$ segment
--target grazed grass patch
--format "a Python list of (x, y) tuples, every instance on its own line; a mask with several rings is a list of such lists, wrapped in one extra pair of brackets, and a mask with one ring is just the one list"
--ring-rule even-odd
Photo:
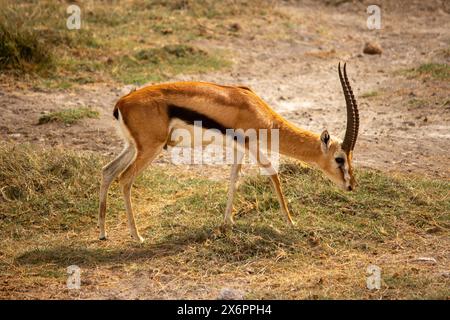
[(406, 74), (416, 77), (425, 77), (438, 80), (450, 80), (450, 65), (442, 63), (424, 63), (416, 68), (410, 69), (406, 71)]
[(99, 118), (99, 112), (89, 107), (81, 107), (77, 108), (73, 108), (47, 113), (41, 116), (38, 121), (39, 125), (51, 122), (58, 122), (66, 124), (72, 124), (86, 118)]

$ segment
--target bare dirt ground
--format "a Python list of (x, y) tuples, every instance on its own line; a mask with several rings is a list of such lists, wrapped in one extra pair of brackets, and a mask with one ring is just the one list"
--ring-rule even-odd
[[(355, 165), (386, 171), (428, 176), (448, 180), (450, 176), (450, 108), (447, 103), (450, 90), (450, 83), (405, 75), (404, 71), (430, 61), (449, 63), (450, 25), (450, 12), (439, 6), (429, 6), (422, 2), (410, 3), (410, 7), (383, 7), (382, 30), (367, 30), (365, 4), (345, 3), (339, 6), (316, 5), (312, 2), (309, 6), (283, 4), (282, 9), (299, 18), (302, 23), (292, 26), (291, 35), (270, 40), (263, 35), (268, 29), (264, 26), (252, 36), (231, 38), (225, 43), (212, 40), (200, 40), (197, 44), (201, 46), (226, 49), (233, 54), (234, 65), (230, 71), (198, 75), (180, 75), (172, 80), (190, 80), (209, 81), (225, 84), (244, 84), (249, 86), (282, 115), (299, 126), (317, 132), (327, 128), (332, 134), (342, 138), (345, 127), (345, 105), (338, 78), (337, 65), (338, 61), (346, 61), (351, 82), (360, 107), (360, 133), (355, 151)], [(129, 91), (131, 87), (108, 83), (81, 86), (69, 91), (23, 89), (20, 84), (3, 83), (0, 88), (0, 133), (1, 139), (94, 151), (109, 155), (117, 154), (121, 148), (121, 141), (115, 132), (112, 108), (118, 98)], [(186, 288), (184, 293), (179, 291), (179, 282), (190, 274), (182, 274), (172, 277), (159, 273), (157, 265), (147, 270), (162, 282), (143, 282), (129, 265), (130, 276), (115, 272), (113, 268), (93, 268), (87, 272), (97, 279), (90, 291), (76, 295), (66, 292), (63, 296), (71, 298), (184, 298), (188, 297), (215, 298), (216, 288), (200, 287)], [(45, 112), (72, 107), (79, 105), (92, 106), (102, 113), (99, 119), (91, 119), (69, 126), (56, 123), (37, 125), (39, 116)], [(361, 52), (365, 41), (375, 41), (381, 44), (384, 52), (380, 55), (366, 55)], [(238, 280), (225, 276), (223, 282), (229, 286), (234, 283), (239, 287), (252, 279), (253, 275)], [(354, 269), (345, 270), (345, 262), (336, 257), (335, 263), (341, 266), (342, 274), (335, 274), (331, 277), (335, 279)], [(430, 238), (424, 246), (429, 248), (429, 255), (441, 256)], [(127, 230), (124, 222), (113, 231), (125, 237)], [(227, 177), (228, 169), (212, 168), (220, 176)], [(400, 257), (379, 257), (398, 265)], [(163, 154), (157, 161), (162, 164), (168, 162), (168, 154)], [(42, 289), (36, 288), (36, 295), (28, 292), (30, 298), (37, 296)], [(102, 246), (112, 248), (117, 244), (113, 241)], [(311, 278), (305, 283), (306, 287), (318, 279)], [(415, 248), (409, 248), (407, 255), (413, 255)], [(425, 105), (415, 104), (417, 100), (426, 101)], [(108, 282), (108, 289), (102, 287), (102, 281)], [(313, 273), (314, 267), (302, 266)], [(159, 248), (158, 252), (165, 256), (164, 248)], [(439, 265), (440, 269), (447, 270), (449, 266)], [(369, 256), (361, 265), (372, 260)], [(205, 269), (205, 278), (211, 277)], [(377, 93), (363, 97), (372, 91)], [(270, 29), (270, 18), (267, 23)]]

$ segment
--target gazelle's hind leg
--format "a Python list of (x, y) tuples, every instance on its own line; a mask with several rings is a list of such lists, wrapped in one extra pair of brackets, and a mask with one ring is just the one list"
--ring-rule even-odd
[(119, 177), (119, 181), (122, 191), (125, 203), (126, 210), (128, 222), (129, 227), (131, 236), (136, 240), (142, 243), (144, 240), (140, 235), (137, 229), (132, 209), (131, 198), (131, 188), (133, 183), (135, 179), (147, 166), (161, 151), (165, 143), (155, 143), (157, 142), (145, 145), (145, 150), (137, 150), (137, 155), (133, 162), (127, 167)]
[(99, 239), (104, 240), (106, 239), (105, 222), (106, 211), (107, 197), (108, 190), (111, 184), (114, 180), (122, 171), (126, 169), (128, 165), (132, 162), (135, 156), (136, 152), (134, 146), (128, 145), (117, 158), (112, 161), (103, 168), (99, 199), (99, 210), (98, 225), (100, 230)]
[(230, 176), (230, 181), (228, 193), (227, 200), (226, 208), (224, 216), (224, 225), (230, 225), (234, 224), (233, 213), (233, 202), (237, 187), (237, 183), (239, 178), (240, 171), (242, 167), (242, 163), (244, 155), (245, 150), (243, 150), (235, 145), (233, 151), (236, 156), (236, 161), (232, 165)]
[(241, 163), (237, 163), (232, 165), (230, 177), (230, 182), (229, 186), (227, 203), (225, 212), (224, 217), (224, 224), (226, 225), (230, 225), (234, 224), (233, 215), (233, 201), (237, 186), (237, 182), (241, 168), (242, 164)]

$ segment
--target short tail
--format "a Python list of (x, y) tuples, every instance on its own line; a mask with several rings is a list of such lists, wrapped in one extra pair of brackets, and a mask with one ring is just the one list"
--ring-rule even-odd
[(130, 92), (119, 100), (116, 104), (113, 110), (113, 115), (116, 120), (120, 119), (119, 118), (119, 105), (122, 104), (123, 98), (127, 96), (136, 91), (136, 87), (133, 87)]
[(119, 112), (117, 104), (116, 104), (113, 111), (113, 115), (116, 120), (120, 119), (119, 118)]

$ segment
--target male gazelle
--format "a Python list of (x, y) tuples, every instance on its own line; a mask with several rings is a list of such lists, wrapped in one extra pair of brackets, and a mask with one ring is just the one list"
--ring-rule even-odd
[[(170, 138), (172, 130), (180, 123), (191, 125), (198, 119), (207, 127), (218, 129), (223, 133), (225, 128), (240, 129), (278, 129), (279, 145), (280, 153), (316, 166), (329, 178), (342, 188), (350, 191), (354, 189), (355, 183), (352, 167), (352, 155), (358, 133), (359, 121), (357, 105), (348, 80), (344, 63), (343, 74), (339, 64), (338, 71), (346, 103), (347, 115), (347, 126), (343, 142), (332, 139), (326, 129), (320, 135), (299, 128), (289, 122), (273, 110), (249, 88), (245, 87), (224, 86), (210, 83), (196, 82), (181, 82), (155, 85), (146, 87), (130, 93), (119, 100), (114, 108), (113, 115), (119, 122), (127, 143), (125, 148), (119, 156), (103, 168), (100, 192), (99, 217), (100, 239), (106, 239), (105, 222), (107, 191), (113, 180), (118, 177), (123, 194), (131, 236), (142, 243), (143, 239), (136, 228), (130, 197), (131, 188), (135, 178), (161, 151), (167, 144), (171, 144)], [(232, 165), (227, 204), (224, 217), (224, 223), (233, 224), (232, 205), (241, 164), (236, 163)], [(279, 177), (274, 169), (270, 178), (279, 201), (281, 210), (291, 225), (292, 220), (281, 189)]]

